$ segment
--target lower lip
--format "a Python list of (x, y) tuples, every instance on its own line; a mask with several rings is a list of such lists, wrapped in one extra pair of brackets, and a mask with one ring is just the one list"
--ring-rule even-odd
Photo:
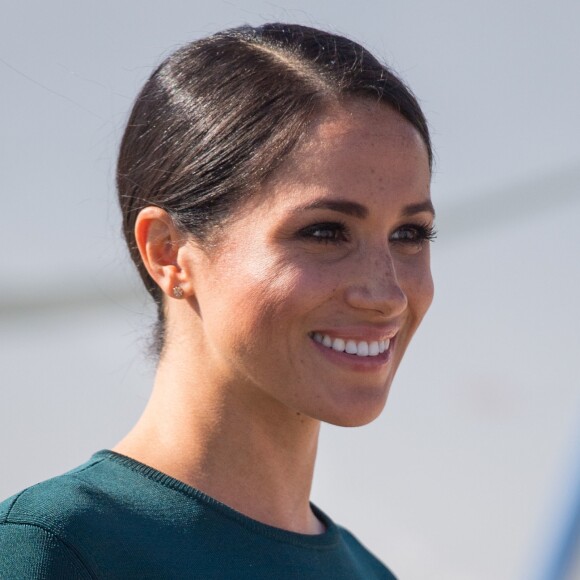
[(386, 366), (391, 358), (391, 354), (394, 344), (394, 339), (390, 339), (389, 349), (375, 356), (360, 356), (337, 351), (331, 348), (326, 347), (311, 338), (312, 343), (317, 350), (330, 361), (346, 369), (351, 370), (365, 372), (380, 370)]

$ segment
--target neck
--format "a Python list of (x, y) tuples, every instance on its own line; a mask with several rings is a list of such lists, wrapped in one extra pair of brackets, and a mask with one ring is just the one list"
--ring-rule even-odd
[(323, 532), (323, 527), (311, 511), (309, 502), (319, 431), (319, 422), (289, 409), (257, 389), (228, 383), (224, 378), (206, 377), (203, 368), (192, 369), (170, 355), (166, 355), (159, 366), (151, 399), (137, 425), (114, 449), (188, 484), (247, 516), (266, 524), (300, 533), (314, 534)]

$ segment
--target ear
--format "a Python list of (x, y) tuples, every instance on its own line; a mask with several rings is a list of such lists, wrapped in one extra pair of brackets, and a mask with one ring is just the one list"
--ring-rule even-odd
[(193, 295), (193, 287), (191, 273), (188, 268), (184, 267), (183, 253), (187, 250), (186, 245), (187, 239), (181, 231), (177, 229), (170, 215), (163, 209), (153, 206), (149, 206), (140, 211), (137, 217), (135, 225), (135, 240), (143, 263), (151, 277), (168, 297), (175, 298), (174, 288), (179, 287), (183, 292), (182, 296), (187, 297)]

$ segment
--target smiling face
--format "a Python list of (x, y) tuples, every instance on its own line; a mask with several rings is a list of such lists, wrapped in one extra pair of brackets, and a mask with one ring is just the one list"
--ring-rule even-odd
[(433, 215), (429, 192), (430, 174), (426, 147), (412, 125), (391, 108), (373, 103), (358, 102), (328, 113), (314, 128), (311, 136), (265, 186), (239, 209), (218, 234), (217, 244), (202, 261), (195, 257), (195, 298), (201, 325), (201, 350), (206, 379), (220, 381), (261, 408), (303, 415), (338, 425), (352, 426), (366, 424), (382, 412), (392, 379), (411, 338), (432, 301), (433, 290), (429, 254)]

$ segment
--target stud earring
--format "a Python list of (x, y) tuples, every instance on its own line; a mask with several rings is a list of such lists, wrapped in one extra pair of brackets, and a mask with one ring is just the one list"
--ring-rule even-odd
[(176, 287), (173, 287), (172, 291), (174, 298), (179, 299), (183, 298), (184, 294), (184, 293), (183, 289), (179, 286), (174, 286)]

